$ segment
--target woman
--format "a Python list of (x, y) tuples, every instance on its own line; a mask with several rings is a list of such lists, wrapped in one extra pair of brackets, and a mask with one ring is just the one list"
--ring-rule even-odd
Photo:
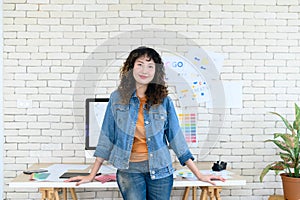
[(66, 181), (79, 181), (76, 185), (92, 181), (105, 159), (117, 168), (117, 182), (122, 195), (125, 200), (169, 200), (173, 184), (173, 173), (172, 162), (169, 149), (171, 147), (182, 165), (186, 165), (195, 175), (199, 180), (208, 182), (214, 185), (211, 179), (225, 180), (218, 176), (202, 175), (193, 162), (194, 159), (186, 143), (180, 128), (178, 120), (172, 100), (168, 96), (168, 91), (165, 82), (165, 73), (163, 63), (161, 57), (154, 49), (146, 47), (140, 47), (133, 50), (129, 55), (120, 71), (120, 75), (121, 81), (118, 89), (111, 94), (105, 115), (97, 147), (94, 155), (96, 158), (93, 168), (89, 176), (80, 176), (72, 178)]

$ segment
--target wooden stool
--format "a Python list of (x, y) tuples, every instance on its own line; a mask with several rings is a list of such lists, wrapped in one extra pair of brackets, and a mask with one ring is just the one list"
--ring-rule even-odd
[[(60, 196), (59, 193), (62, 192), (63, 196), (63, 200), (67, 200), (67, 188), (40, 188), (40, 192), (42, 193), (42, 197), (41, 200), (60, 200)], [(77, 197), (76, 193), (74, 188), (69, 188), (71, 195), (73, 200), (78, 200)]]
[(268, 200), (284, 200), (284, 196), (282, 195), (273, 195), (269, 196)]
[(203, 187), (200, 187), (202, 191), (201, 192), (200, 200), (208, 200), (208, 196), (210, 199), (211, 200), (221, 200), (220, 193), (222, 189), (222, 187), (218, 186), (207, 186)]

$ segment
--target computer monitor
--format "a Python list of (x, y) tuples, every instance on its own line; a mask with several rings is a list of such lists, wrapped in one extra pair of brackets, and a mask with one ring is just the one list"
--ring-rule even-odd
[(99, 138), (103, 120), (106, 109), (109, 99), (110, 98), (87, 98), (86, 101), (85, 109), (86, 113), (85, 118), (85, 149), (88, 150), (95, 150), (98, 142), (98, 138)]

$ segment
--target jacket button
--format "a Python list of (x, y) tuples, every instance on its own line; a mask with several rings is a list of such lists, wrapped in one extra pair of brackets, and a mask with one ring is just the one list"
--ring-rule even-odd
[(155, 176), (153, 175), (150, 177), (153, 179), (155, 179)]
[(150, 154), (150, 157), (153, 157), (153, 154)]
[(149, 123), (149, 121), (145, 121), (145, 124), (148, 125)]
[(151, 138), (148, 138), (148, 141), (151, 141)]
[(155, 174), (155, 171), (150, 172), (153, 174)]

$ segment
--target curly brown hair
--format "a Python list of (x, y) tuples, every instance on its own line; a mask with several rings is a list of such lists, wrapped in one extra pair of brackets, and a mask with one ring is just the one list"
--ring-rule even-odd
[(121, 103), (128, 104), (131, 97), (133, 93), (136, 89), (136, 82), (133, 76), (133, 70), (134, 64), (137, 59), (142, 56), (146, 56), (148, 58), (153, 60), (155, 64), (155, 74), (153, 79), (148, 85), (147, 89), (145, 93), (147, 100), (147, 109), (149, 109), (151, 105), (161, 104), (163, 100), (168, 94), (167, 87), (165, 81), (165, 73), (164, 64), (160, 56), (154, 49), (147, 47), (142, 46), (138, 48), (133, 50), (132, 50), (123, 65), (120, 70), (120, 77), (121, 81), (118, 90), (121, 96)]

